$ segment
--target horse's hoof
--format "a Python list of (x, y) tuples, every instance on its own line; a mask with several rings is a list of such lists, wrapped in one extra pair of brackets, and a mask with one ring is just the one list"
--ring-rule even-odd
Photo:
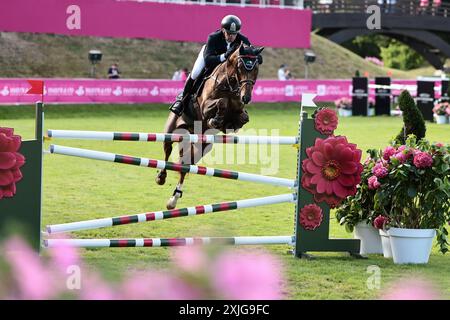
[(166, 181), (167, 173), (162, 173), (160, 172), (155, 179), (156, 183), (159, 185), (164, 185)]
[(177, 202), (177, 198), (174, 196), (172, 196), (168, 201), (166, 205), (166, 208), (169, 210), (175, 209), (176, 207)]

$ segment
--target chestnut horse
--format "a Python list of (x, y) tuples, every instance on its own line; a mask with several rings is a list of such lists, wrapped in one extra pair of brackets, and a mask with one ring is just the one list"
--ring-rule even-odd
[[(196, 130), (195, 134), (203, 134), (208, 130), (208, 134), (215, 134), (221, 131), (225, 133), (230, 132), (237, 132), (249, 119), (247, 112), (244, 107), (251, 99), (253, 87), (258, 76), (259, 64), (263, 62), (260, 54), (264, 48), (257, 48), (246, 46), (241, 43), (234, 53), (225, 61), (217, 66), (210, 75), (204, 81), (203, 89), (200, 94), (193, 97), (193, 117), (189, 117), (185, 112), (180, 118), (171, 112), (166, 122), (164, 133), (194, 134), (194, 122)], [(179, 144), (180, 164), (195, 164), (212, 149), (212, 145), (204, 143), (192, 144), (187, 141)], [(186, 173), (180, 172), (179, 181), (173, 193), (166, 205), (167, 209), (174, 209), (178, 200), (182, 195), (182, 188)], [(163, 168), (157, 175), (156, 180), (157, 184), (162, 185), (166, 182), (167, 171)], [(164, 142), (165, 161), (168, 161), (172, 151), (173, 142)]]

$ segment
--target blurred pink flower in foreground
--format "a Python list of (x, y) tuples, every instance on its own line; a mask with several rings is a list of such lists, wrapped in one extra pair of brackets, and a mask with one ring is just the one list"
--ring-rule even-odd
[(92, 273), (88, 274), (86, 273), (82, 273), (81, 287), (79, 293), (79, 299), (84, 300), (114, 300), (119, 299), (118, 294), (117, 296), (116, 290), (102, 279), (99, 275)]
[(42, 263), (38, 254), (34, 251), (20, 238), (14, 237), (7, 241), (4, 246), (5, 255), (10, 265), (13, 270), (12, 275), (13, 276), (18, 288), (13, 294), (18, 296), (10, 297), (17, 299), (34, 299), (38, 300), (43, 299), (49, 299), (53, 297), (55, 293), (53, 289), (54, 280), (49, 270)]
[(281, 267), (280, 262), (270, 255), (263, 253), (238, 253), (230, 251), (224, 253), (218, 257), (211, 271), (213, 275), (212, 278), (213, 284), (218, 293), (222, 295), (224, 299), (233, 299), (240, 300), (247, 299), (251, 300), (253, 299), (274, 300), (282, 298), (281, 290), (282, 284)]
[(387, 300), (433, 300), (442, 299), (437, 289), (429, 282), (425, 280), (421, 279), (403, 279), (392, 285), (387, 291), (380, 299)]
[(241, 253), (237, 250), (220, 252), (210, 255), (202, 247), (190, 247), (178, 248), (173, 251), (171, 264), (165, 269), (149, 269), (137, 272), (126, 271), (126, 276), (122, 282), (116, 283), (105, 281), (101, 275), (94, 270), (85, 266), (76, 249), (72, 247), (59, 247), (50, 249), (41, 257), (19, 238), (11, 238), (4, 246), (6, 261), (10, 268), (8, 272), (0, 271), (0, 278), (10, 279), (3, 288), (8, 296), (0, 298), (15, 299), (56, 299), (61, 298), (89, 300), (163, 299), (178, 300), (211, 299), (281, 299), (282, 276), (280, 262), (267, 253)]
[(174, 264), (182, 270), (188, 272), (198, 272), (202, 270), (206, 265), (208, 261), (205, 253), (203, 248), (199, 246), (192, 246), (190, 247), (174, 247), (171, 252), (172, 254), (172, 260)]
[(122, 299), (145, 300), (186, 300), (201, 299), (202, 297), (200, 290), (192, 286), (175, 276), (169, 274), (156, 271), (157, 272), (145, 272), (135, 275), (126, 281), (124, 283), (120, 291), (122, 295)]

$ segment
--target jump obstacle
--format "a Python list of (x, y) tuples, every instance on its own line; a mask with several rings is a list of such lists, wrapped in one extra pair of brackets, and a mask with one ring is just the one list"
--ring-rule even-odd
[[(299, 145), (297, 156), (297, 176), (295, 180), (189, 165), (184, 165), (152, 159), (121, 155), (111, 153), (54, 145), (50, 146), (50, 154), (56, 154), (142, 166), (252, 182), (288, 187), (294, 189), (293, 193), (250, 199), (162, 211), (158, 211), (108, 218), (66, 223), (47, 226), (45, 234), (50, 234), (108, 227), (166, 219), (191, 216), (281, 203), (295, 203), (295, 234), (284, 236), (224, 237), (158, 238), (124, 239), (47, 239), (41, 242), (44, 249), (58, 246), (91, 247), (156, 247), (218, 244), (227, 245), (254, 245), (285, 244), (294, 246), (292, 252), (297, 258), (305, 257), (309, 251), (327, 251), (348, 252), (354, 256), (359, 256), (360, 243), (358, 239), (329, 239), (330, 207), (325, 203), (318, 204), (323, 212), (323, 222), (316, 230), (305, 230), (299, 222), (300, 208), (315, 202), (312, 195), (299, 184), (302, 176), (301, 159), (306, 158), (306, 149), (314, 144), (315, 138), (327, 138), (315, 130), (313, 119), (308, 119), (306, 112), (300, 112), (298, 136), (288, 137), (188, 135), (145, 133), (100, 132), (88, 131), (48, 130), (49, 138), (136, 141), (159, 142), (183, 142), (261, 144)], [(43, 105), (38, 102), (36, 117), (36, 135), (40, 149), (35, 151), (34, 157), (27, 158), (27, 164), (38, 165), (42, 174)], [(10, 199), (10, 211), (29, 211), (30, 205), (25, 201), (19, 202), (17, 196)], [(25, 178), (19, 184), (25, 185), (24, 181), (33, 180), (34, 194), (41, 194), (42, 186), (42, 178), (41, 173), (38, 179), (35, 174)], [(32, 231), (41, 239), (41, 211), (39, 202), (39, 210), (32, 211), (35, 217)], [(0, 210), (6, 202), (0, 200)], [(40, 159), (40, 162), (33, 159)]]

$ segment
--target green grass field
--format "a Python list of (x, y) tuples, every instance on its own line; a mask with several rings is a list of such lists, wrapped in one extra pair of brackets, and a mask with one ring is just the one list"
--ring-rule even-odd
[[(177, 182), (177, 173), (170, 171), (166, 185), (158, 186), (154, 181), (157, 170), (56, 155), (44, 155), (44, 172), (43, 225), (159, 210), (163, 209)], [(450, 298), (449, 255), (444, 256), (434, 247), (429, 264), (418, 266), (400, 266), (377, 255), (371, 255), (368, 260), (356, 260), (342, 253), (316, 253), (317, 259), (311, 261), (296, 259), (287, 254), (288, 246), (269, 246), (267, 250), (281, 259), (285, 266), (287, 299), (372, 299), (378, 297), (392, 281), (404, 276), (423, 276), (433, 280), (442, 290), (444, 298)], [(88, 238), (217, 236), (278, 235), (292, 235), (294, 227), (294, 207), (291, 203), (162, 221), (80, 232), (76, 236)], [(97, 106), (48, 106), (46, 113), (45, 129), (55, 129), (154, 132), (161, 132), (167, 115), (167, 106), (157, 105), (101, 105)], [(182, 207), (287, 193), (286, 189), (250, 183), (190, 175), (186, 180), (183, 197), (177, 207)], [(110, 279), (119, 279), (126, 269), (168, 267), (170, 248), (128, 248), (124, 249), (90, 249), (81, 251), (88, 265), (101, 269)], [(341, 118), (337, 134), (346, 135), (351, 142), (355, 143), (364, 151), (370, 148), (382, 148), (400, 130), (402, 123), (401, 118), (380, 117), (376, 118)], [(264, 134), (262, 130), (279, 130), (279, 135), (296, 135), (299, 115), (298, 105), (292, 104), (259, 104), (249, 107), (250, 122), (240, 134)], [(159, 159), (163, 158), (162, 143), (55, 140), (50, 143)], [(0, 126), (13, 127), (24, 139), (32, 137), (34, 132), (33, 111), (31, 107), (0, 107)], [(279, 169), (275, 175), (294, 179), (296, 170), (296, 149), (290, 146), (279, 146)], [(429, 140), (450, 143), (449, 125), (427, 124), (427, 136)], [(213, 165), (209, 161), (208, 166), (261, 174), (261, 168), (269, 168), (270, 164), (219, 164)], [(368, 290), (366, 283), (371, 274), (366, 272), (369, 265), (378, 265), (381, 269), (381, 290)], [(332, 211), (331, 218), (331, 236), (336, 237), (351, 238), (350, 234), (337, 224)], [(251, 246), (234, 250), (252, 250)], [(225, 150), (221, 144), (215, 147)]]

